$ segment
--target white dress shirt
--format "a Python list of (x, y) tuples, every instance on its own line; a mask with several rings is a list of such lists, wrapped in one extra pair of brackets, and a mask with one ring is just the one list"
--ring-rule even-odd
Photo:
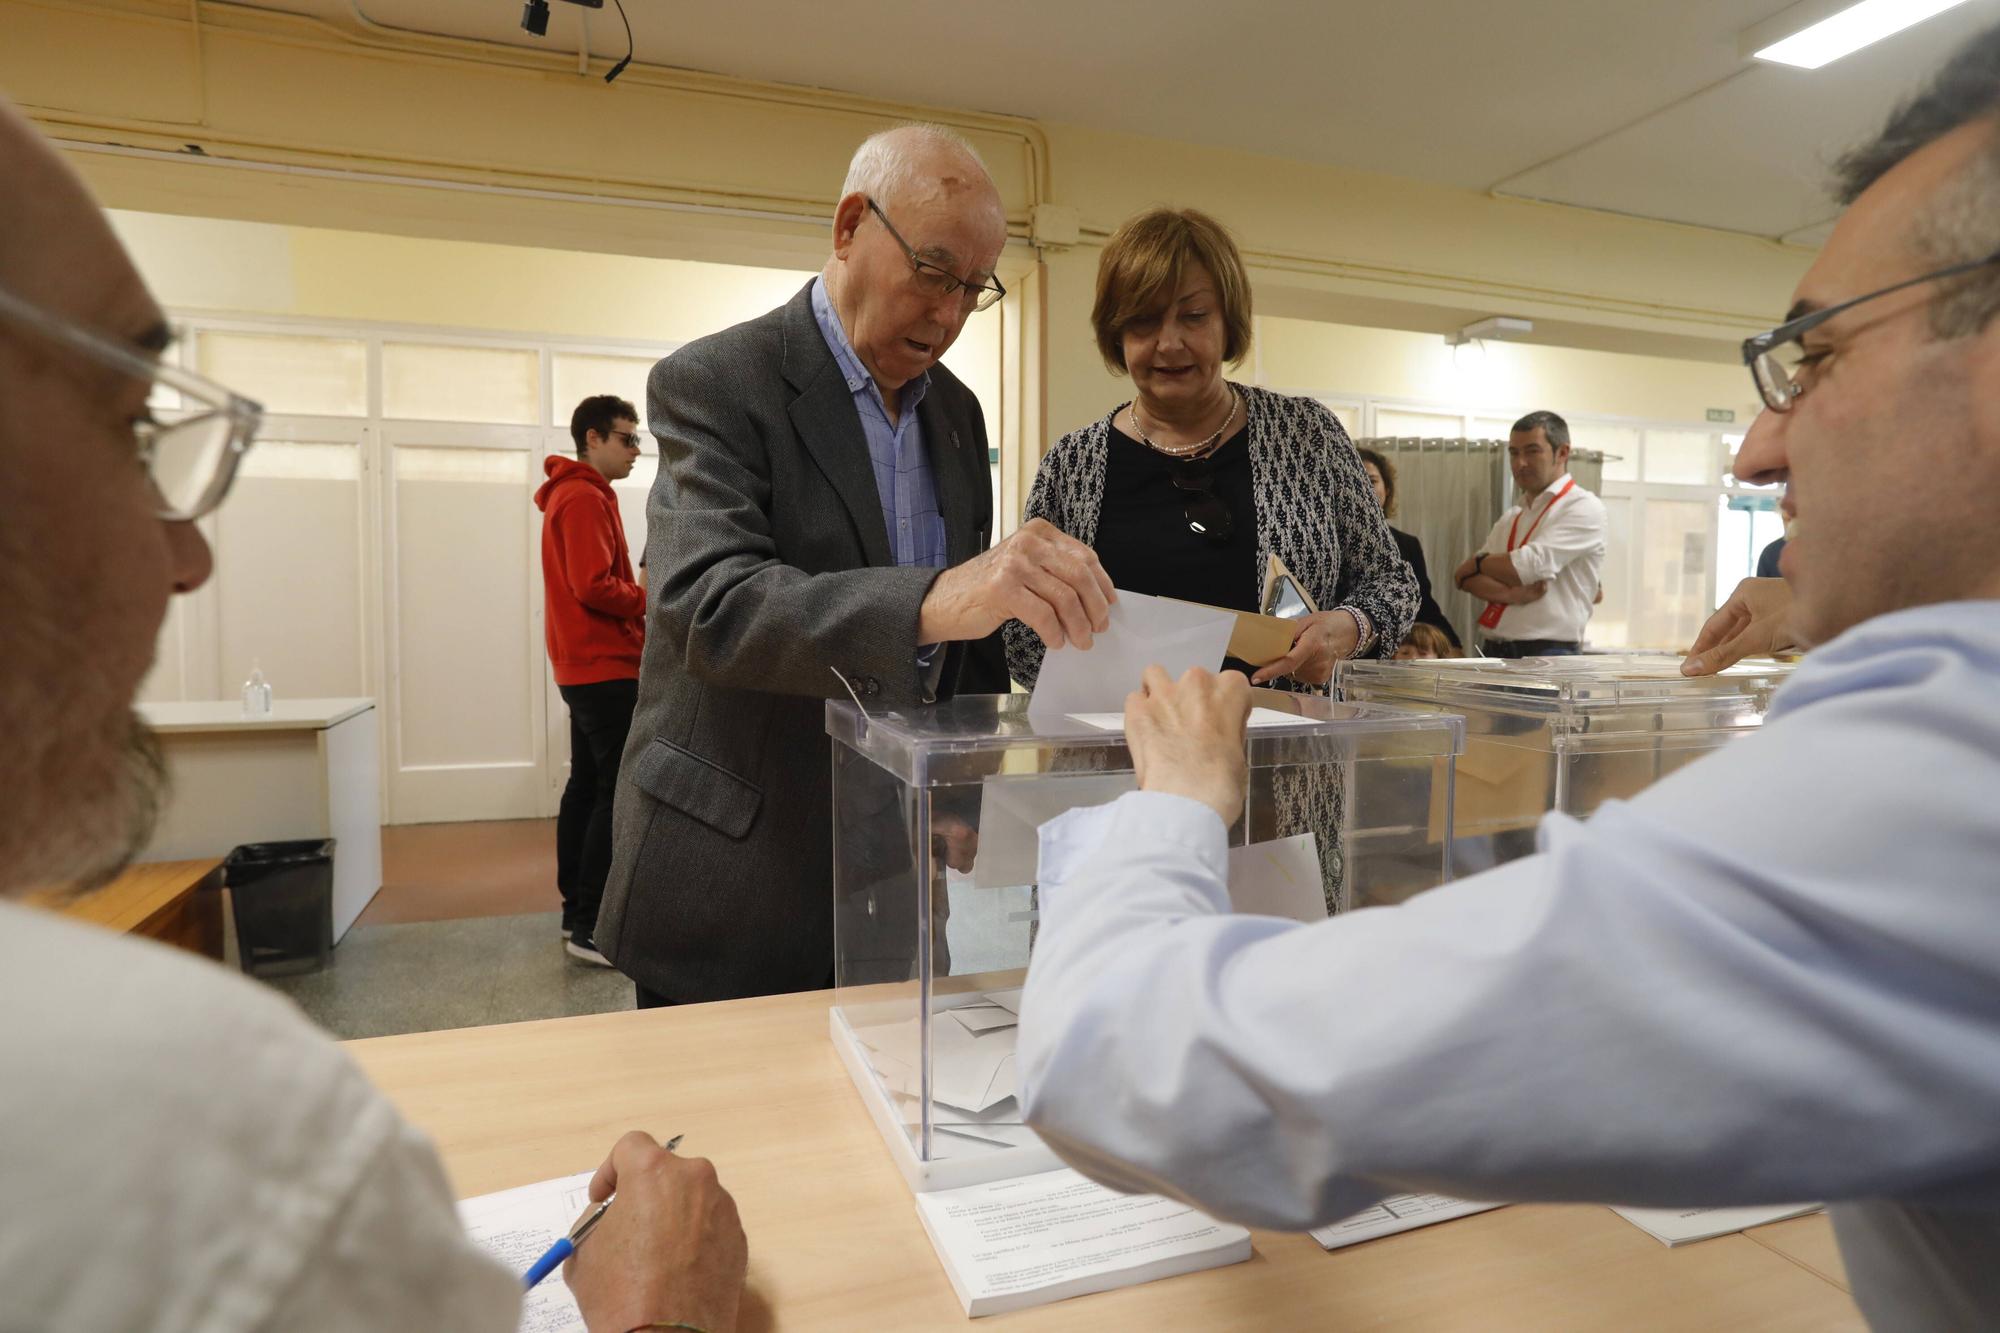
[(1542, 492), (1502, 515), (1479, 550), (1486, 554), (1507, 554), (1510, 530), (1520, 544), (1512, 553), (1514, 567), (1522, 585), (1548, 581), (1548, 592), (1536, 602), (1506, 607), (1497, 626), (1480, 632), (1499, 639), (1581, 641), (1594, 607), (1606, 550), (1606, 510), (1601, 498), (1575, 485), (1542, 517), (1550, 502), (1572, 479), (1567, 471)]
[(401, 1119), (348, 1058), (277, 992), (177, 950), (75, 923), (37, 909), (0, 904), (0, 1157), (0, 1327), (10, 1330), (102, 1330), (204, 1333), (381, 1333), (386, 1330), (512, 1333), (520, 1319), (520, 1282), (467, 1240), (436, 1153), (425, 1138)]
[(1890, 1327), (1989, 1327), (2000, 1321), (2000, 600), (1917, 607), (1868, 622), (1813, 653), (1777, 695), (1765, 727), (1581, 823), (1558, 813), (1544, 819), (1540, 853), (1411, 899), (1310, 925), (1226, 914), (1224, 827), (1205, 805), (1144, 792), (1056, 819), (1042, 829), (1041, 926), (1018, 1033), (1025, 1117), (1068, 1162), (1116, 1188), (1171, 1194), (1237, 1222), (1295, 1230), (1329, 1222), (1398, 1190), (1434, 1190), (1474, 1199), (1592, 1201), (1671, 1206), (1829, 1200), (1856, 1299), (1873, 1322)]

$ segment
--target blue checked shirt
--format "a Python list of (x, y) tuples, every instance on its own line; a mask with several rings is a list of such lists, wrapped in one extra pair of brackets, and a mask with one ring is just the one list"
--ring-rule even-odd
[(814, 316), (853, 396), (867, 442), (887, 533), (896, 566), (944, 567), (947, 563), (946, 534), (917, 409), (929, 387), (929, 372), (903, 387), (900, 420), (892, 425), (880, 390), (849, 342), (826, 292), (823, 279), (815, 279), (810, 293)]

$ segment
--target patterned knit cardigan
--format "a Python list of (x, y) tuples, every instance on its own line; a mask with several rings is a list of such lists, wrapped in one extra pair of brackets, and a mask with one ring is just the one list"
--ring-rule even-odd
[[(1237, 384), (1246, 404), (1257, 533), (1256, 566), (1245, 574), (1261, 589), (1267, 553), (1275, 551), (1323, 610), (1349, 604), (1368, 616), (1378, 635), (1369, 655), (1389, 658), (1409, 630), (1419, 601), (1413, 572), (1400, 555), (1353, 444), (1332, 412), (1316, 401)], [(1103, 502), (1111, 422), (1124, 403), (1104, 418), (1061, 437), (1040, 463), (1023, 519), (1043, 518), (1087, 545), (1094, 544)], [(1004, 634), (1010, 673), (1024, 685), (1033, 685), (1045, 650), (1039, 636), (1018, 620), (1006, 623)]]

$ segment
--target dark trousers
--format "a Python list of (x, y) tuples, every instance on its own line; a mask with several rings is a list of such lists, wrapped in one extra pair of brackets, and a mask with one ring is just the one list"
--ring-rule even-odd
[(1511, 640), (1487, 638), (1482, 641), (1480, 647), (1487, 656), (1511, 659), (1548, 656), (1577, 655), (1580, 651), (1580, 644), (1576, 641), (1538, 640)]
[(564, 924), (580, 942), (592, 937), (611, 860), (612, 811), (621, 756), (628, 735), (636, 699), (637, 679), (623, 679), (583, 685), (558, 686), (570, 714), (571, 764), (569, 778), (561, 799), (557, 824), (557, 879), (562, 898)]

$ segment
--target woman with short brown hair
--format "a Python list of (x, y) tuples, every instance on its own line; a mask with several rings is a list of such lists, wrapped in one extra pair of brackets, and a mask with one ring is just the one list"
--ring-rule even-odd
[[(1221, 368), (1246, 356), (1251, 342), (1252, 292), (1238, 250), (1223, 226), (1199, 211), (1159, 208), (1130, 219), (1110, 238), (1100, 260), (1092, 323), (1106, 365), (1133, 380), (1134, 397), (1100, 420), (1063, 436), (1042, 460), (1023, 518), (1042, 517), (1094, 548), (1116, 588), (1256, 612), (1267, 555), (1278, 554), (1322, 611), (1302, 618), (1289, 656), (1258, 670), (1232, 661), (1258, 684), (1324, 686), (1341, 657), (1392, 655), (1418, 605), (1414, 580), (1393, 541), (1352, 443), (1332, 413), (1319, 402), (1229, 382)], [(1005, 627), (1010, 671), (1026, 684), (1037, 676), (1044, 646), (1023, 624)]]

